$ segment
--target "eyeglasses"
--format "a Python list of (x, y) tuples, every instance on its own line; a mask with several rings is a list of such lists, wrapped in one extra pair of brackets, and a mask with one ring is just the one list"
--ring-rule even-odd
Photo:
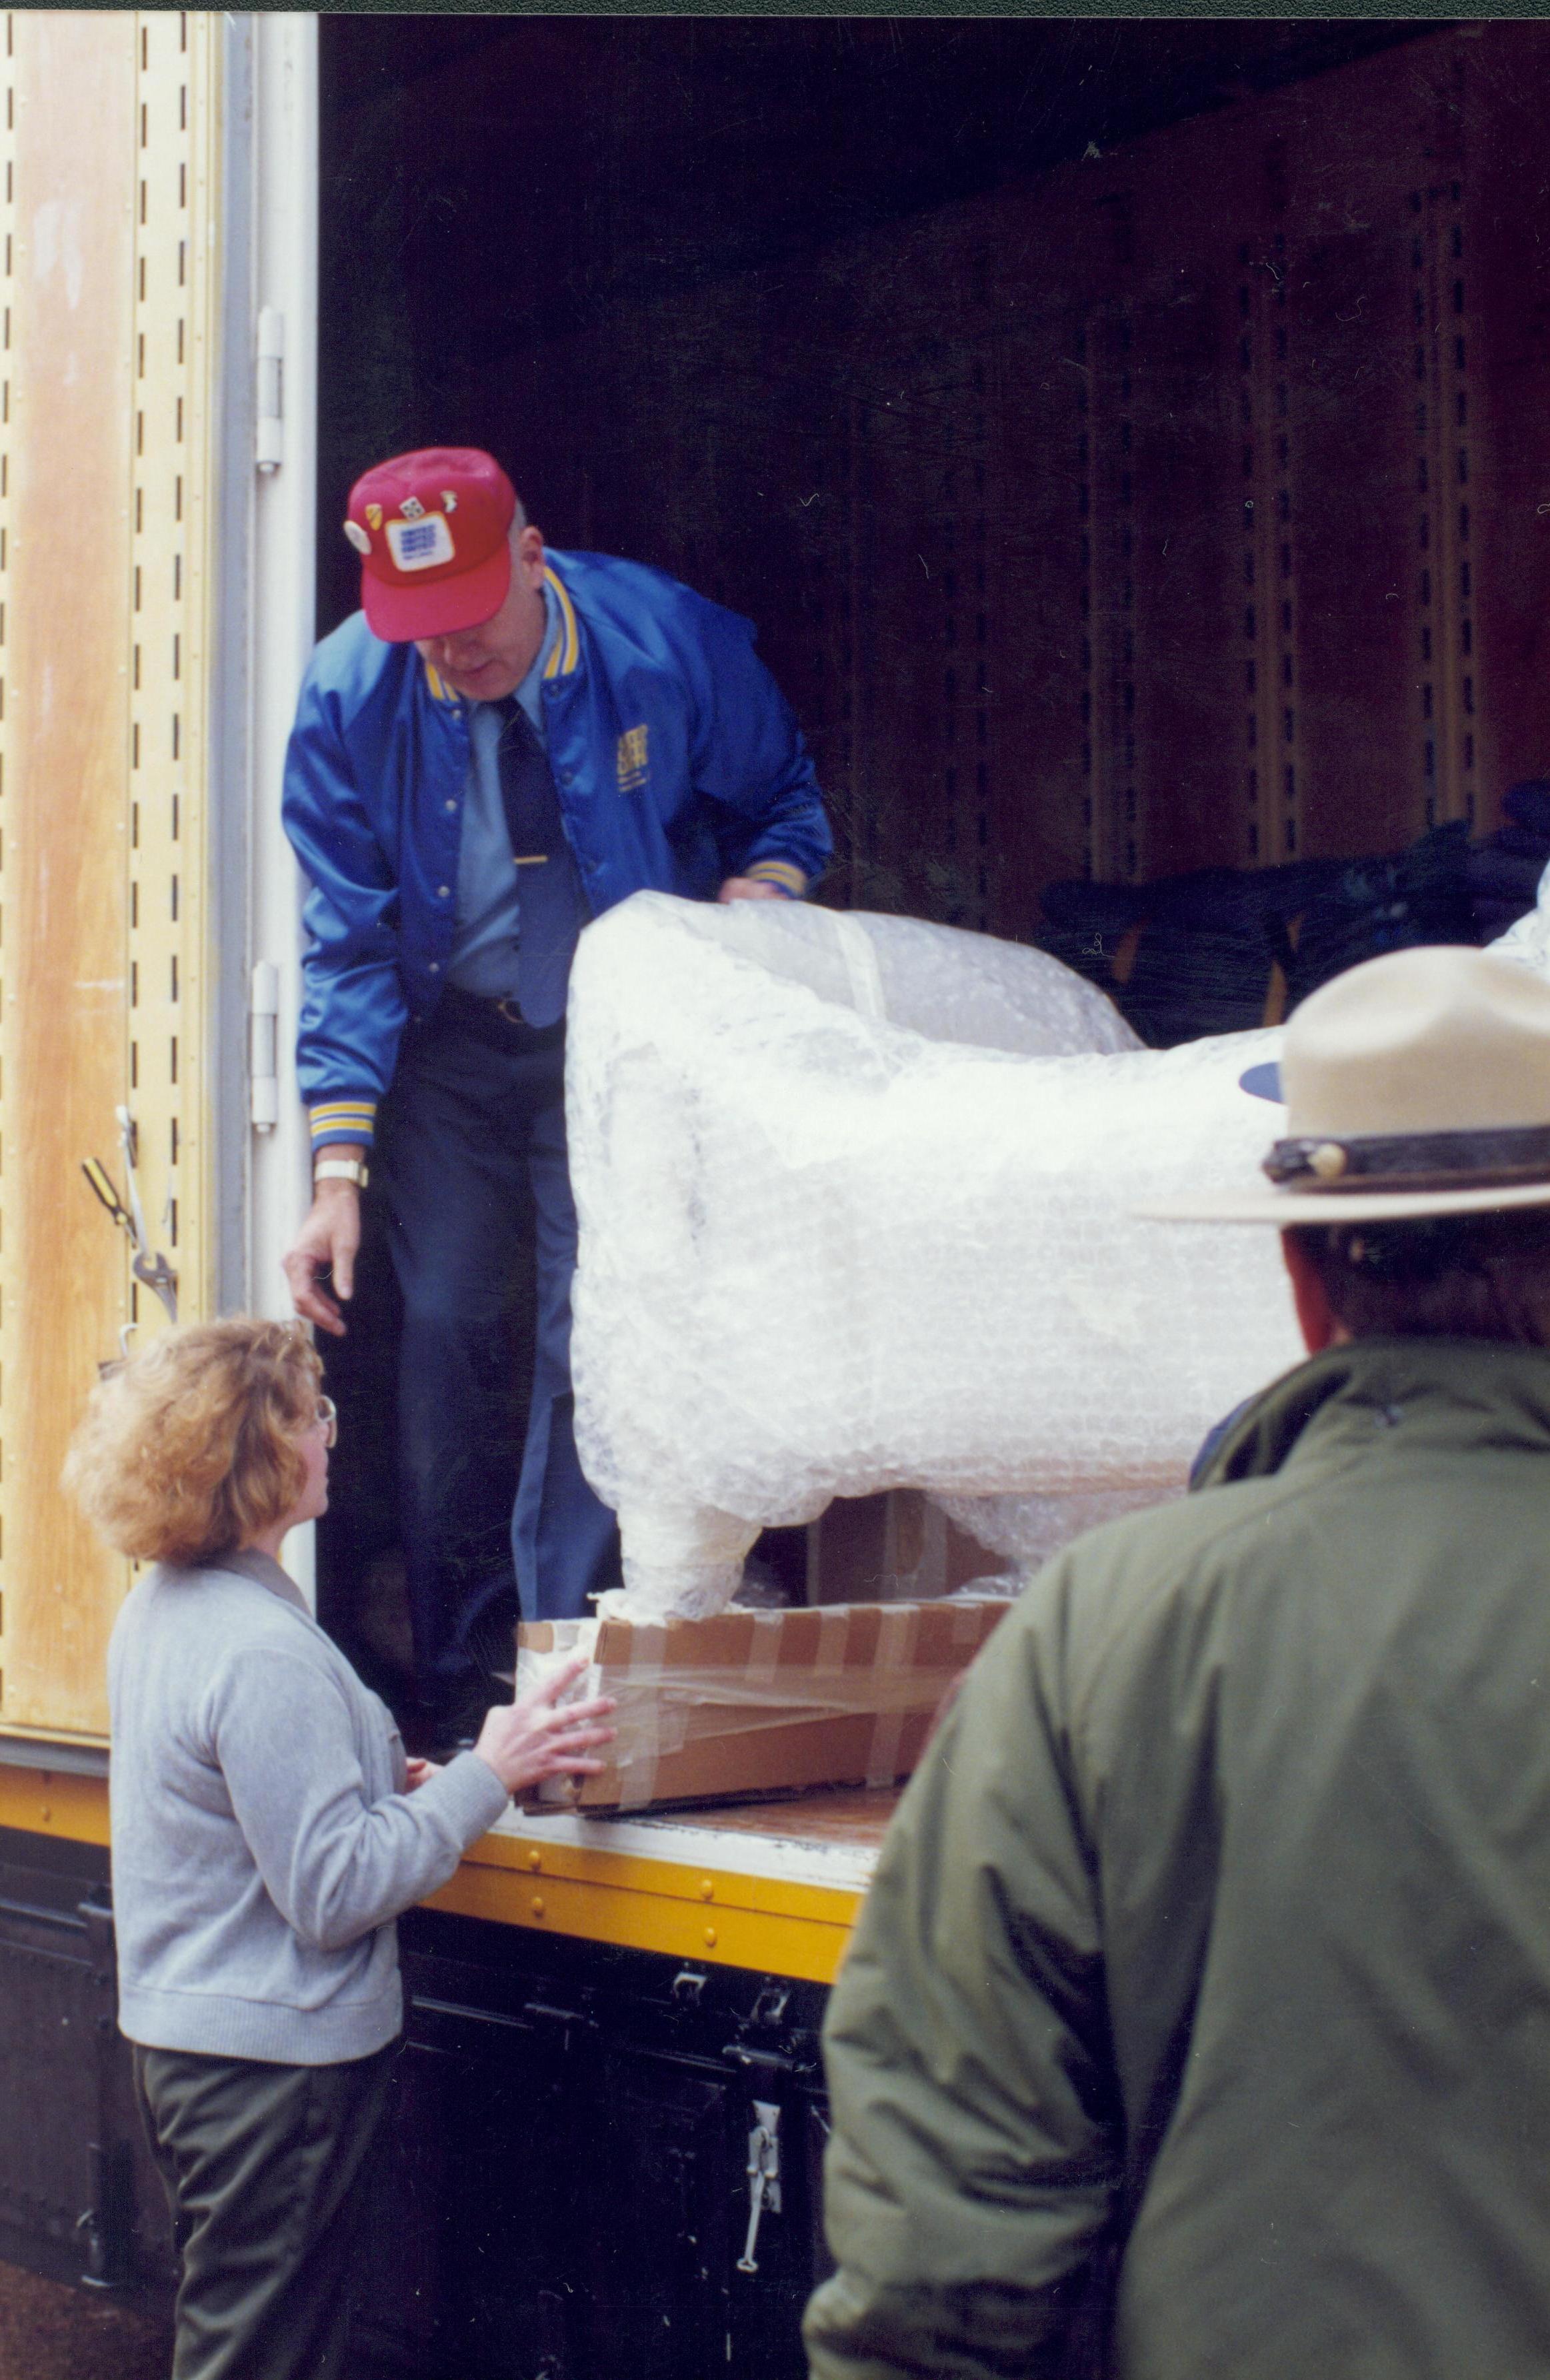
[(326, 1396), (319, 1396), (313, 1427), (323, 1426), (324, 1447), (331, 1449), (336, 1444), (338, 1434), (338, 1420), (337, 1410), (333, 1401)]

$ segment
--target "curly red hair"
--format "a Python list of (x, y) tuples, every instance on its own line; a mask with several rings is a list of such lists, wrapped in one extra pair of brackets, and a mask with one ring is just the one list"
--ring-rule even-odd
[(108, 1544), (128, 1557), (196, 1567), (250, 1542), (286, 1518), (300, 1498), (306, 1476), (300, 1439), (317, 1415), (321, 1362), (302, 1326), (240, 1317), (171, 1330), (123, 1364), (112, 1366), (95, 1386), (67, 1457), (62, 1482)]

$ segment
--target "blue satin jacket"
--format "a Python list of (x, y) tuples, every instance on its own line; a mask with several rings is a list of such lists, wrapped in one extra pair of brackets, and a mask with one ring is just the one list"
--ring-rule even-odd
[[(567, 833), (594, 916), (642, 888), (708, 899), (731, 874), (763, 879), (799, 897), (821, 873), (833, 847), (811, 760), (790, 709), (754, 652), (752, 624), (650, 567), (592, 554), (549, 554), (549, 576), (564, 622), (542, 685), (548, 747)], [(411, 646), (377, 640), (357, 613), (318, 646), (305, 679), (287, 759), (285, 827), (311, 888), (303, 913), (309, 935), (298, 1051), (299, 1085), (311, 1111), (313, 1143), (370, 1142), (407, 1019), (433, 1010), (450, 957), (470, 737), (467, 710)]]

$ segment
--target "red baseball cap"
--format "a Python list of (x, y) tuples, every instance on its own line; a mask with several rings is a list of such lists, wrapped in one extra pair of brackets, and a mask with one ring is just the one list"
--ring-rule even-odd
[(482, 624), (501, 608), (510, 584), (509, 530), (518, 501), (510, 480), (489, 454), (478, 449), (431, 448), (380, 462), (358, 480), (350, 492), (344, 532), (361, 558), (361, 598), (369, 626), (384, 641), (404, 642), (446, 635)]

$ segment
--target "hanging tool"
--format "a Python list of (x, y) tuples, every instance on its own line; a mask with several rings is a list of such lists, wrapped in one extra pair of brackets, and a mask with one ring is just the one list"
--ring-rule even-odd
[(128, 1205), (124, 1204), (104, 1167), (95, 1157), (83, 1161), (81, 1169), (87, 1182), (115, 1224), (123, 1226), (132, 1247), (131, 1271), (135, 1279), (156, 1293), (172, 1322), (177, 1321), (177, 1274), (163, 1252), (150, 1253), (136, 1172), (138, 1135), (134, 1120), (126, 1107), (115, 1110), (126, 1168)]
[(750, 2218), (743, 2256), (737, 2261), (737, 2271), (752, 2275), (759, 2270), (754, 2252), (763, 2213), (779, 2214), (782, 2206), (781, 2165), (779, 2143), (780, 2108), (776, 2104), (753, 2101), (754, 2125), (750, 2133), (747, 2172), (750, 2188)]

